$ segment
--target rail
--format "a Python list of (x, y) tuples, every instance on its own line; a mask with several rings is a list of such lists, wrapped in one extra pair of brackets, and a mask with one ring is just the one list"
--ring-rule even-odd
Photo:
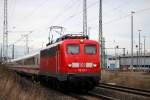
[(117, 85), (106, 84), (104, 83), (100, 83), (98, 87), (102, 87), (103, 88), (115, 90), (123, 92), (132, 93), (133, 94), (140, 95), (148, 97), (150, 97), (150, 91), (148, 90), (139, 89), (135, 88), (128, 87)]
[(98, 94), (94, 92), (89, 92), (88, 94), (95, 97), (99, 98), (103, 100), (120, 100), (112, 97), (111, 97), (100, 94)]

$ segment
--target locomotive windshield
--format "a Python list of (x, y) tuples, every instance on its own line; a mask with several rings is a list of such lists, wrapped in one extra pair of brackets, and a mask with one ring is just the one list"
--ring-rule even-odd
[(80, 48), (79, 45), (75, 44), (70, 44), (67, 46), (67, 50), (68, 54), (79, 54), (80, 53), (80, 49), (79, 51)]
[(86, 50), (84, 50), (86, 54), (96, 54), (96, 45), (86, 45), (84, 49)]

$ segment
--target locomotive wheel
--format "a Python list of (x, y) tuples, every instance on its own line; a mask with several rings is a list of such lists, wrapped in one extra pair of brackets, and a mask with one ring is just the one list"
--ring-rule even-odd
[(65, 91), (65, 86), (64, 82), (60, 82), (59, 85), (59, 90), (63, 92)]

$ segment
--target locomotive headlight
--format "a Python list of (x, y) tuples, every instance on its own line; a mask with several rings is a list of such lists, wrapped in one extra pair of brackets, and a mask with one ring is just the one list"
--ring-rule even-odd
[(97, 65), (95, 64), (93, 64), (93, 67), (97, 67)]
[(80, 43), (83, 43), (85, 41), (82, 39), (81, 38)]
[(68, 63), (68, 67), (71, 67), (73, 65), (69, 64)]

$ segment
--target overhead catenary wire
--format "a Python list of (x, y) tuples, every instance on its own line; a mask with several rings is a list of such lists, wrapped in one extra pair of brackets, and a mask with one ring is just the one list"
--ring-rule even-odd
[[(119, 17), (120, 18), (116, 18), (107, 22), (104, 22), (103, 25), (112, 24), (110, 23), (116, 22), (125, 18), (129, 17), (130, 15), (131, 14), (127, 14), (127, 15)], [(147, 8), (143, 9), (136, 11), (135, 15), (136, 14), (141, 13), (150, 9), (150, 8)], [(90, 5), (92, 6), (88, 6), (88, 8), (93, 6), (96, 2), (92, 4)], [(48, 30), (48, 27), (47, 28)]]
[[(49, 25), (51, 25), (49, 23), (53, 24), (61, 17), (63, 16), (61, 15), (63, 15), (74, 7), (75, 3), (78, 4), (76, 3), (81, 4), (78, 2), (76, 2), (76, 0), (75, 1), (71, 0), (69, 0), (71, 1), (64, 6), (60, 13), (59, 13), (53, 17), (50, 21), (49, 20), (47, 25), (43, 25), (41, 29), (41, 27), (33, 29), (34, 31), (40, 28), (41, 30), (42, 28), (48, 30), (49, 29)], [(73, 4), (70, 5), (70, 2)], [(57, 20), (56, 21), (56, 19), (57, 19)]]
[[(103, 16), (105, 16), (105, 14), (109, 14), (115, 10), (117, 10), (121, 8), (123, 7), (121, 6), (124, 6), (132, 2), (130, 1), (132, 0), (128, 0), (128, 1), (122, 3), (116, 7), (115, 7), (110, 10), (106, 12), (103, 12)], [(92, 20), (97, 18), (95, 17), (90, 19), (89, 19), (88, 23), (89, 21), (89, 23), (95, 20)], [(109, 15), (109, 17), (110, 17), (110, 16)]]
[[(67, 22), (70, 20), (76, 17), (78, 14), (82, 14), (82, 11), (81, 11), (70, 16), (63, 21), (62, 23), (64, 22), (66, 23)], [(121, 8), (122, 6), (121, 5), (126, 5), (126, 4), (129, 4), (129, 1), (127, 1), (127, 2), (123, 3), (117, 7), (112, 8), (115, 10)], [(90, 8), (96, 5), (96, 4), (98, 4), (99, 0), (93, 3), (87, 7), (88, 10)], [(127, 17), (127, 16), (122, 16), (122, 17), (118, 18), (117, 19), (114, 19), (114, 22), (115, 20), (122, 19), (122, 17)], [(111, 23), (111, 21), (113, 21), (112, 19), (110, 22), (104, 23), (104, 24)], [(93, 18), (95, 20), (95, 18)], [(90, 22), (92, 22), (92, 20)], [(108, 13), (108, 12), (107, 12)], [(129, 15), (128, 15), (129, 16)], [(89, 22), (89, 21), (88, 22)]]
[(44, 3), (45, 5), (48, 0), (43, 0), (40, 4), (33, 9), (28, 15), (23, 17), (23, 20), (27, 20), (28, 19), (34, 14), (36, 14), (34, 13), (40, 9), (40, 8), (44, 6)]
[[(102, 23), (104, 24), (104, 25), (112, 23), (118, 21), (127, 17), (131, 15), (129, 14), (127, 14), (127, 15), (119, 17), (120, 18), (116, 18), (110, 21)], [(76, 15), (83, 12), (79, 12), (77, 13), (72, 16), (68, 17), (68, 19), (65, 19), (65, 22), (71, 19), (76, 16), (78, 16)], [(146, 8), (138, 11), (136, 11), (136, 14), (139, 13), (143, 12), (150, 9), (150, 8)], [(97, 4), (98, 1), (97, 1), (93, 3), (86, 8), (88, 9), (96, 4)], [(63, 13), (59, 13), (58, 16), (62, 14)], [(48, 25), (47, 28), (43, 27), (46, 29), (48, 29)], [(118, 9), (116, 8), (115, 8), (113, 9)], [(35, 29), (34, 29), (32, 30), (37, 30)], [(69, 7), (68, 6), (68, 8), (69, 8)]]
[[(106, 24), (110, 24), (110, 23), (118, 21), (130, 16), (132, 14), (127, 14), (127, 15), (117, 18), (107, 22), (103, 23), (105, 25)], [(146, 8), (142, 9), (137, 11), (136, 10), (134, 14), (136, 15), (137, 14), (144, 12), (148, 10), (150, 10), (150, 8)]]
[[(124, 2), (119, 5), (106, 12), (103, 13), (103, 15), (107, 14), (111, 14), (110, 13), (118, 10), (124, 6), (127, 5), (132, 4), (130, 3), (134, 1), (135, 0), (130, 1), (132, 0), (127, 0), (129, 1), (124, 1), (126, 2), (121, 1)], [(120, 11), (119, 10), (119, 12), (120, 12)]]
[[(23, 41), (21, 40), (25, 37), (23, 36), (20, 37), (20, 38), (11, 44), (8, 45), (10, 45), (15, 44), (21, 41)], [(33, 31), (28, 31), (29, 33), (25, 35), (29, 35), (32, 34)]]
[[(121, 20), (130, 16), (132, 14), (127, 14), (123, 16), (121, 16), (119, 17), (111, 20), (107, 22), (104, 22), (103, 25), (105, 25), (113, 23)], [(150, 10), (150, 8), (146, 8), (142, 9), (137, 11), (136, 10), (134, 14), (136, 15), (137, 14)], [(97, 27), (92, 27), (95, 28)]]
[[(65, 23), (74, 18), (80, 14), (84, 13), (82, 12), (84, 11), (79, 11), (81, 12), (78, 12), (68, 17), (62, 22), (60, 23), (64, 23), (65, 21)], [(87, 5), (87, 10), (96, 5), (97, 3), (98, 5), (99, 0), (93, 3), (88, 6)]]
[[(103, 23), (105, 25), (112, 23), (120, 20), (126, 18), (125, 16), (127, 16), (126, 14), (125, 16), (121, 16), (122, 17), (117, 18), (110, 21)], [(70, 19), (65, 21), (69, 21)], [(47, 29), (48, 29), (48, 26), (47, 26)], [(78, 16), (78, 14), (76, 16)], [(36, 9), (35, 12), (36, 12)], [(60, 14), (61, 15), (61, 13)], [(73, 18), (75, 18), (73, 17)], [(54, 23), (56, 23), (54, 22)], [(96, 5), (96, 4), (95, 4)], [(144, 10), (145, 11), (145, 10)], [(142, 12), (143, 12), (143, 11)], [(63, 14), (62, 14), (63, 15)], [(129, 16), (129, 15), (128, 15)], [(72, 18), (71, 18), (72, 19)], [(35, 29), (36, 30), (36, 29)], [(19, 39), (18, 40), (19, 40)]]
[[(40, 0), (43, 1), (39, 3), (36, 7), (31, 10), (31, 12), (30, 12), (25, 16), (22, 18), (23, 21), (28, 20), (41, 8), (45, 5), (48, 0), (42, 0), (44, 1)], [(16, 7), (16, 2), (17, 4), (16, 0), (15, 0), (15, 4), (13, 8), (14, 9), (13, 11), (12, 9), (13, 13)], [(13, 18), (13, 15), (12, 16)]]
[[(58, 20), (59, 18), (62, 17), (62, 15), (64, 15), (68, 11), (71, 10), (74, 7), (75, 3), (77, 4), (77, 3), (80, 4), (80, 2), (73, 1), (71, 0), (72, 2), (71, 2), (72, 4), (70, 5), (70, 3), (68, 3), (64, 6), (64, 9), (59, 13), (56, 16), (53, 17), (52, 20), (50, 21), (52, 24), (56, 22), (56, 18)], [(68, 5), (69, 5), (69, 6)], [(68, 6), (68, 7), (67, 7)]]
[[(88, 9), (92, 7), (98, 3), (98, 1), (97, 1), (93, 3), (86, 8)], [(71, 6), (67, 7), (67, 9), (69, 10), (73, 7)], [(39, 7), (35, 8), (32, 12), (36, 11), (36, 9), (40, 9), (38, 8)], [(60, 15), (63, 14), (62, 12), (56, 16), (55, 17), (55, 18)], [(72, 17), (75, 16), (73, 17), (77, 16), (78, 13), (74, 14)], [(29, 18), (25, 17), (24, 17), (25, 20)], [(83, 13), (81, 12), (83, 11), (79, 12), (79, 14)], [(46, 29), (48, 29), (48, 25), (46, 28), (44, 27)], [(65, 13), (67, 11), (65, 8)], [(36, 28), (37, 29), (32, 29), (34, 30), (38, 29)], [(42, 2), (41, 6), (43, 4)], [(68, 17), (70, 18), (72, 16)], [(67, 20), (66, 18), (65, 22)], [(53, 24), (55, 22), (54, 20)], [(48, 0), (44, 0), (46, 1)], [(30, 13), (32, 14), (34, 13)], [(29, 14), (28, 16), (30, 16)], [(74, 3), (73, 2), (73, 4), (74, 4)]]
[(16, 0), (10, 0), (13, 1), (9, 4), (12, 4), (12, 8), (11, 6), (12, 9), (10, 13), (11, 18), (13, 18), (14, 12), (15, 12), (16, 4)]

